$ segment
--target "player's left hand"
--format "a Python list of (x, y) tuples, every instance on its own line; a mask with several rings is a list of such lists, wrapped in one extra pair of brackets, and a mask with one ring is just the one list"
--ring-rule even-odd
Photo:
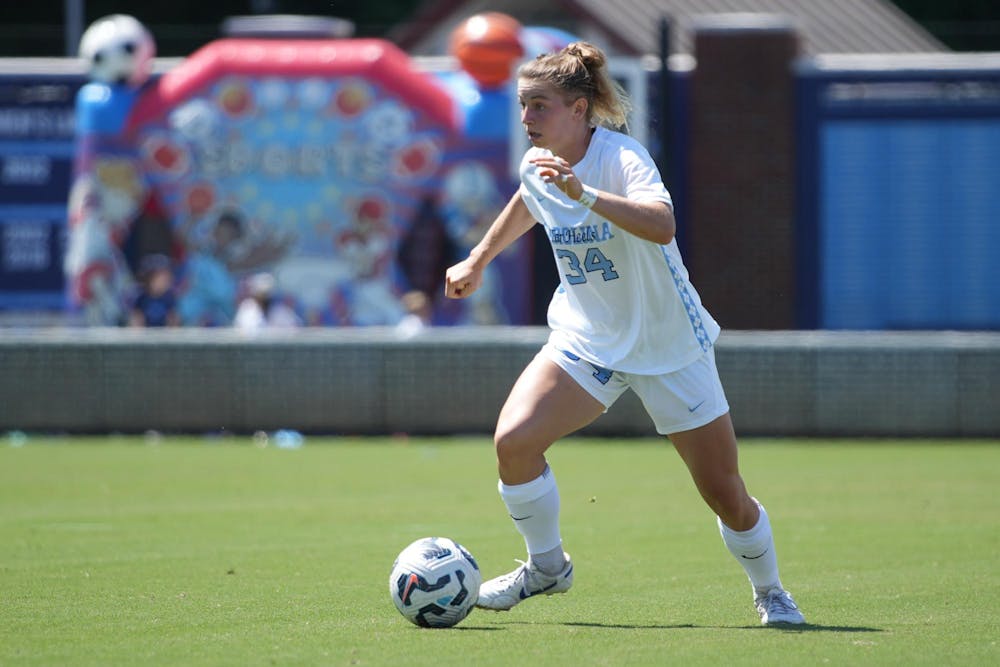
[(538, 167), (538, 174), (544, 182), (554, 185), (572, 199), (579, 199), (583, 190), (583, 185), (574, 173), (568, 161), (558, 156), (533, 158), (530, 162)]

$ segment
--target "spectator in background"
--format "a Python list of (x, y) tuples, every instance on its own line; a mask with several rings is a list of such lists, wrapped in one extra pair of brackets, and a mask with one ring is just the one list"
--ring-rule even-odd
[(407, 312), (396, 326), (397, 333), (402, 337), (407, 338), (415, 335), (432, 324), (433, 310), (433, 305), (430, 298), (426, 292), (419, 290), (412, 290), (403, 295), (401, 301)]
[(129, 316), (129, 327), (157, 327), (176, 326), (180, 323), (177, 308), (177, 300), (174, 288), (174, 272), (169, 258), (161, 254), (152, 254), (141, 259), (139, 270), (140, 290), (132, 304)]
[(208, 238), (197, 238), (192, 234), (193, 220), (186, 225), (182, 235), (185, 239), (190, 253), (186, 265), (179, 307), (185, 325), (224, 325), (232, 322), (236, 301), (236, 281), (228, 264), (245, 233), (243, 218), (236, 212), (227, 210), (220, 214), (212, 227)]
[(259, 273), (250, 277), (248, 281), (248, 295), (240, 303), (234, 319), (234, 326), (245, 331), (254, 331), (270, 328), (294, 328), (301, 325), (301, 320), (292, 308), (275, 296), (275, 281), (272, 275), (268, 273)]
[(269, 229), (258, 226), (256, 232), (238, 209), (226, 208), (219, 212), (214, 222), (207, 224), (207, 229), (199, 229), (193, 217), (186, 222), (180, 235), (187, 247), (189, 254), (186, 264), (179, 305), (182, 320), (186, 325), (227, 326), (234, 323), (238, 291), (238, 276), (273, 263), (283, 257), (293, 241), (292, 237), (276, 235)]

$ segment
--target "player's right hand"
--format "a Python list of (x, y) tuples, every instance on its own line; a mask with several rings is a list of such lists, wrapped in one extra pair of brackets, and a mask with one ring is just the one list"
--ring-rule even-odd
[(482, 270), (475, 267), (470, 257), (447, 269), (445, 280), (445, 294), (447, 298), (459, 299), (468, 297), (480, 287), (482, 280)]

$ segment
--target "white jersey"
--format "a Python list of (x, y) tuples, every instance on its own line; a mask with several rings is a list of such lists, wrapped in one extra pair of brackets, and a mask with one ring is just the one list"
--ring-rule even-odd
[[(538, 168), (528, 162), (533, 158), (552, 155), (547, 149), (529, 148), (522, 161), (520, 195), (533, 215), (546, 229), (560, 272), (560, 282), (547, 311), (553, 346), (603, 368), (639, 374), (662, 374), (688, 366), (711, 348), (721, 329), (705, 308), (690, 281), (674, 239), (667, 246), (644, 240), (621, 229), (562, 193), (554, 184), (546, 184), (537, 174)], [(571, 168), (582, 183), (602, 191), (614, 193), (638, 202), (661, 201), (672, 206), (671, 198), (648, 151), (632, 137), (600, 127), (595, 130), (584, 158)]]

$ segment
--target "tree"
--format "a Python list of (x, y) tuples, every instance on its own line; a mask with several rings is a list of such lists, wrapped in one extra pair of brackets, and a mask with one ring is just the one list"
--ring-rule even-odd
[(958, 51), (1000, 51), (1000, 4), (994, 0), (953, 0), (949, 3), (938, 0), (893, 0), (895, 5), (918, 22), (928, 31), (951, 48)]

